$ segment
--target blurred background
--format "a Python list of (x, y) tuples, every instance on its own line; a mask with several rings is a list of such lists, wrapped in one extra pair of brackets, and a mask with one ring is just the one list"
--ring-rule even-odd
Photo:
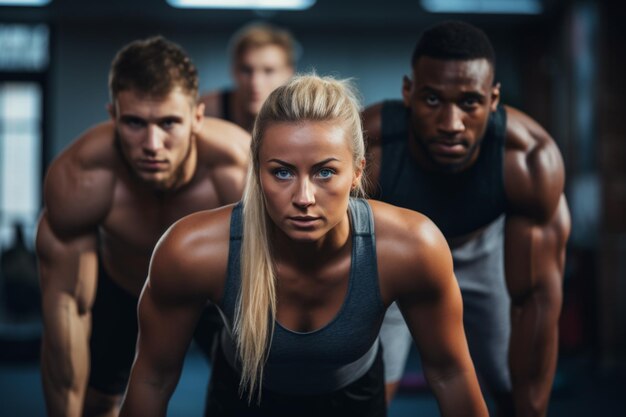
[[(462, 19), (480, 26), (490, 36), (497, 53), (496, 77), (502, 84), (503, 102), (526, 111), (551, 133), (561, 149), (567, 169), (567, 189), (573, 223), (564, 282), (564, 302), (560, 330), (560, 361), (549, 415), (626, 415), (626, 171), (626, 114), (622, 100), (626, 97), (626, 33), (621, 2), (582, 0), (307, 0), (302, 10), (261, 9), (259, 0), (255, 9), (189, 9), (170, 6), (171, 0), (35, 0), (33, 6), (25, 6), (26, 0), (0, 0), (0, 415), (45, 415), (38, 370), (38, 355), (41, 327), (36, 265), (33, 250), (34, 229), (41, 204), (42, 179), (49, 162), (82, 131), (107, 118), (107, 79), (110, 62), (118, 49), (135, 39), (161, 34), (183, 46), (200, 70), (201, 93), (231, 85), (227, 42), (234, 31), (250, 21), (267, 21), (290, 30), (299, 42), (298, 70), (353, 78), (366, 105), (388, 98), (400, 98), (401, 78), (410, 71), (410, 55), (420, 32), (430, 24), (446, 19)], [(200, 415), (210, 368), (192, 347), (180, 383), (170, 407), (170, 416)], [(390, 416), (437, 415), (436, 405), (419, 376), (419, 362), (412, 352), (403, 388), (391, 407)]]

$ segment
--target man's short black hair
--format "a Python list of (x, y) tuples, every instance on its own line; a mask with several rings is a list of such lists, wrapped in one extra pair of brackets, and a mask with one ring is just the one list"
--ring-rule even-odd
[(449, 60), (470, 60), (483, 58), (488, 60), (492, 67), (495, 68), (495, 53), (492, 45), (488, 37), (481, 29), (462, 21), (444, 21), (428, 28), (421, 35), (414, 49), (411, 62), (413, 67), (421, 56), (425, 56), (438, 59)]

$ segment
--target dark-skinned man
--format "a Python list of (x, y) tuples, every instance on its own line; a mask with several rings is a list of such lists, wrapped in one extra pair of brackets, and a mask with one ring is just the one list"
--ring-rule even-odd
[[(482, 31), (466, 23), (449, 21), (434, 25), (422, 34), (413, 52), (411, 74), (402, 80), (402, 101), (388, 101), (370, 106), (364, 112), (364, 122), (369, 142), (369, 178), (373, 187), (370, 194), (388, 203), (422, 212), (431, 218), (444, 233), (452, 250), (457, 278), (463, 294), (465, 328), (472, 357), (484, 387), (494, 398), (499, 416), (542, 416), (546, 414), (557, 361), (558, 323), (562, 300), (562, 279), (566, 244), (570, 229), (569, 213), (563, 192), (564, 172), (562, 158), (555, 142), (539, 124), (521, 111), (500, 103), (500, 84), (495, 81), (495, 55), (490, 41)], [(381, 334), (382, 344), (399, 344), (409, 338), (398, 313), (392, 309), (388, 314)], [(398, 384), (387, 386), (390, 398)]]

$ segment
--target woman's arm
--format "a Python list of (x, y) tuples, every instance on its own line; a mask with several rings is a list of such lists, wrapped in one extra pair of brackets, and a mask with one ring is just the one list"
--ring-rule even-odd
[[(488, 412), (477, 379), (465, 336), (463, 325), (463, 311), (461, 294), (453, 270), (452, 258), (447, 243), (438, 228), (428, 219), (417, 213), (393, 207), (392, 221), (384, 225), (386, 230), (382, 237), (379, 267), (382, 274), (389, 274), (381, 290), (392, 300), (396, 300), (420, 352), (425, 375), (437, 399), (442, 416), (487, 416)], [(377, 224), (377, 230), (384, 227)]]
[(228, 235), (222, 238), (216, 236), (214, 229), (202, 218), (211, 217), (209, 211), (189, 216), (178, 222), (161, 238), (152, 256), (149, 275), (141, 295), (138, 308), (139, 330), (135, 359), (132, 369), (120, 416), (165, 416), (169, 400), (179, 380), (184, 358), (199, 318), (207, 302), (216, 300), (214, 288), (221, 282), (225, 272), (228, 246)]

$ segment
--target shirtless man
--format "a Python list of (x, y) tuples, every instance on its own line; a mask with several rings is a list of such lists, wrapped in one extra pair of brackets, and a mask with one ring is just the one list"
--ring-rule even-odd
[(137, 332), (136, 311), (137, 301), (147, 275), (149, 259), (159, 237), (175, 221), (195, 211), (214, 208), (239, 200), (243, 189), (249, 149), (249, 135), (237, 126), (218, 119), (204, 119), (204, 105), (197, 103), (198, 80), (196, 67), (180, 47), (160, 37), (130, 43), (117, 54), (111, 66), (109, 82), (111, 101), (109, 108), (111, 120), (91, 128), (66, 149), (50, 166), (44, 185), (45, 206), (38, 227), (36, 247), (39, 260), (44, 320), (41, 367), (48, 414), (52, 416), (113, 416), (117, 414), (134, 355)]
[(232, 77), (236, 86), (234, 90), (222, 90), (209, 93), (201, 97), (200, 101), (205, 105), (205, 115), (228, 120), (251, 132), (257, 115), (262, 104), (272, 91), (290, 79), (294, 72), (295, 62), (295, 41), (288, 31), (265, 24), (255, 24), (245, 27), (235, 34), (231, 43), (232, 57), (231, 65)]
[[(494, 398), (500, 415), (541, 416), (546, 413), (557, 360), (557, 327), (562, 301), (562, 282), (565, 248), (570, 228), (569, 211), (563, 194), (564, 170), (560, 152), (550, 135), (535, 121), (519, 110), (499, 104), (500, 84), (495, 81), (495, 57), (491, 43), (481, 30), (461, 22), (443, 22), (425, 31), (417, 44), (412, 57), (412, 76), (403, 79), (402, 101), (389, 101), (371, 106), (364, 111), (364, 122), (369, 141), (370, 180), (376, 188), (371, 193), (383, 201), (428, 215), (442, 231), (452, 249), (456, 275), (463, 295), (465, 328), (472, 357), (482, 381)], [(383, 344), (404, 339), (406, 348), (410, 339), (398, 314), (391, 311), (387, 316), (382, 335)]]

